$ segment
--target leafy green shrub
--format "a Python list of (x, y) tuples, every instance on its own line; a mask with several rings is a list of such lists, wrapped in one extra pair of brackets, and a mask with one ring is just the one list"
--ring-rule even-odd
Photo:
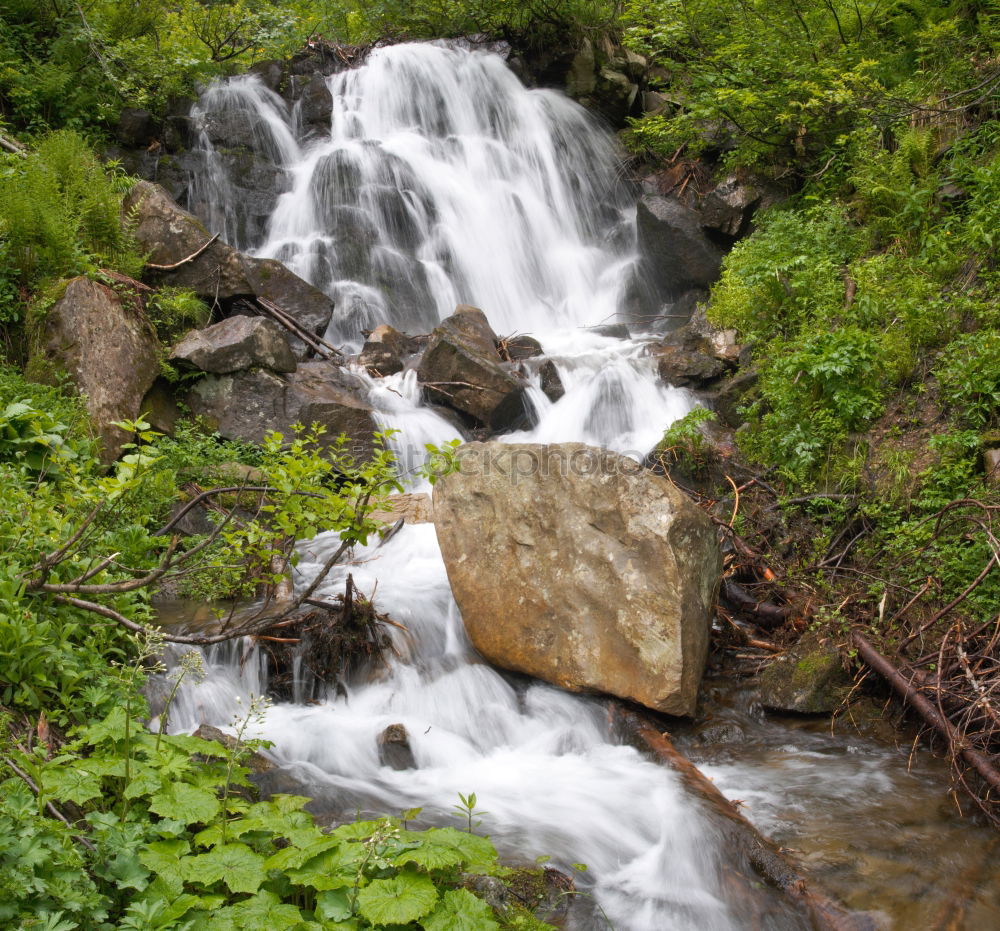
[(820, 332), (807, 339), (797, 348), (788, 346), (762, 371), (761, 392), (768, 406), (759, 416), (757, 431), (744, 441), (748, 451), (760, 461), (775, 463), (784, 474), (795, 481), (804, 482), (826, 461), (847, 438), (848, 433), (864, 426), (880, 412), (885, 386), (881, 375), (883, 367), (879, 342), (874, 335), (852, 326), (829, 332)]
[[(3, 906), (9, 916), (29, 920), (43, 907), (62, 922), (62, 929), (101, 927), (105, 913), (118, 928), (239, 929), (317, 927), (364, 929), (397, 925), (436, 931), (460, 927), (500, 931), (490, 906), (460, 886), (462, 873), (505, 875), (490, 840), (452, 828), (409, 830), (397, 817), (357, 822), (323, 832), (303, 808), (309, 799), (281, 794), (259, 803), (234, 790), (247, 787), (245, 724), (255, 711), (237, 725), (237, 740), (229, 748), (193, 737), (151, 735), (119, 708), (102, 720), (81, 729), (54, 759), (16, 752), (17, 763), (41, 789), (40, 801), (73, 806), (83, 815), (80, 824), (94, 850), (73, 852), (64, 834), (26, 808), (26, 791), (13, 777), (4, 784), (8, 798), (4, 804), (48, 843), (36, 843), (33, 860), (18, 857), (0, 881), (11, 893)], [(35, 878), (62, 883), (73, 894), (61, 902)], [(4, 870), (4, 844), (0, 840), (0, 870)], [(21, 827), (6, 836), (26, 836)]]
[(755, 342), (811, 331), (817, 319), (827, 319), (843, 307), (845, 292), (844, 269), (864, 248), (864, 234), (852, 225), (842, 209), (826, 204), (799, 210), (786, 209), (769, 212), (754, 235), (738, 243), (726, 257), (722, 277), (713, 290), (709, 318), (720, 326), (737, 328), (749, 340)]
[(940, 381), (942, 397), (952, 408), (958, 421), (972, 427), (983, 428), (996, 423), (1000, 414), (1000, 334), (992, 329), (963, 335), (952, 341), (942, 354), (935, 373)]
[(704, 407), (696, 407), (668, 427), (652, 455), (668, 466), (673, 463), (692, 470), (698, 470), (706, 464), (706, 442), (702, 428), (704, 424), (713, 422), (717, 420), (715, 413)]
[(22, 160), (8, 159), (0, 180), (0, 238), (9, 267), (15, 269), (20, 284), (32, 290), (43, 281), (84, 273), (103, 265), (134, 275), (141, 271), (142, 260), (120, 220), (121, 200), (130, 180), (115, 169), (102, 166), (85, 140), (72, 131), (58, 131), (41, 138), (34, 152)]

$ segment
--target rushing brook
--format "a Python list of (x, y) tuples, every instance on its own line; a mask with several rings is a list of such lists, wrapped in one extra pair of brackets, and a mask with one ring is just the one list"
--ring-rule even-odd
[[(461, 302), (481, 307), (499, 334), (531, 333), (557, 367), (567, 393), (555, 404), (535, 390), (536, 426), (508, 438), (540, 442), (585, 441), (641, 456), (695, 401), (688, 393), (659, 384), (640, 340), (616, 340), (586, 328), (619, 321), (635, 283), (634, 196), (618, 179), (613, 139), (582, 110), (557, 92), (524, 89), (499, 57), (436, 45), (406, 45), (376, 50), (363, 66), (328, 78), (335, 105), (328, 133), (307, 132), (299, 113), (251, 76), (215, 85), (204, 94), (195, 113), (203, 120), (238, 113), (252, 120), (258, 146), (284, 173), (286, 187), (266, 225), (249, 223), (218, 155), (204, 135), (205, 169), (194, 181), (192, 198), (215, 231), (254, 254), (278, 258), (336, 299), (338, 309), (326, 338), (345, 347), (359, 347), (362, 331), (385, 321), (409, 333), (427, 332)], [(361, 548), (329, 577), (320, 591), (340, 593), (347, 575), (407, 632), (392, 630), (400, 659), (370, 681), (357, 681), (318, 704), (278, 704), (259, 728), (283, 769), (332, 816), (423, 807), (425, 820), (443, 822), (461, 792), (478, 795), (482, 826), (506, 856), (521, 863), (546, 854), (563, 870), (576, 861), (589, 865), (580, 881), (619, 931), (719, 931), (749, 927), (726, 887), (727, 859), (703, 814), (672, 774), (612, 738), (604, 703), (495, 671), (470, 650), (430, 524), (407, 526), (384, 545)], [(250, 695), (266, 691), (259, 656), (232, 648), (211, 654), (208, 679), (181, 691), (171, 724), (178, 729), (229, 724)], [(454, 425), (423, 405), (413, 372), (369, 381), (371, 401), (385, 427), (397, 430), (394, 443), (404, 473), (420, 463), (425, 443), (441, 443), (457, 435)], [(768, 826), (782, 820), (768, 778), (788, 784), (784, 769), (719, 758), (709, 768), (727, 794), (751, 799), (749, 814)], [(417, 768), (402, 773), (379, 765), (376, 736), (396, 722), (408, 730)], [(302, 543), (296, 583), (305, 584), (340, 541), (324, 534)], [(842, 765), (836, 776), (847, 793), (889, 794), (895, 785)], [(805, 919), (774, 899), (761, 899), (762, 928), (805, 928)], [(823, 770), (809, 749), (793, 754), (815, 779)], [(597, 909), (574, 927), (607, 927)]]

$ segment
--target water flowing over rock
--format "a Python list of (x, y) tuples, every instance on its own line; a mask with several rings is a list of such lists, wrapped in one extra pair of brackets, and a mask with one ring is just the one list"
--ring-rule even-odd
[(101, 439), (101, 459), (106, 462), (115, 460), (131, 436), (112, 422), (136, 419), (142, 411), (141, 404), (159, 372), (158, 342), (138, 301), (123, 298), (110, 288), (82, 276), (68, 282), (62, 297), (46, 312), (41, 345), (29, 363), (29, 370), (50, 372), (54, 369), (67, 372), (85, 400), (88, 413)]
[[(616, 174), (613, 141), (584, 110), (556, 91), (526, 90), (499, 57), (434, 43), (374, 49), (359, 68), (343, 69), (325, 79), (333, 110), (318, 139), (313, 132), (327, 105), (316, 78), (307, 68), (298, 84), (323, 98), (316, 108), (301, 94), (293, 108), (264, 84), (260, 75), (249, 75), (214, 84), (192, 112), (201, 129), (197, 144), (205, 162), (192, 187), (191, 201), (212, 231), (257, 256), (276, 258), (337, 301), (338, 311), (326, 338), (359, 348), (361, 333), (385, 322), (409, 333), (428, 332), (463, 302), (483, 307), (501, 334), (601, 322), (624, 311), (629, 270), (635, 263), (633, 196)], [(233, 239), (243, 227), (237, 180), (223, 154), (235, 141), (283, 170), (293, 187), (278, 198), (268, 222), (246, 240)], [(237, 139), (221, 139), (221, 126), (230, 121)]]
[(185, 362), (204, 372), (216, 374), (227, 374), (255, 367), (263, 367), (276, 372), (293, 372), (296, 367), (296, 361), (283, 331), (276, 323), (264, 318), (239, 315), (229, 318), (204, 329), (191, 331), (171, 351), (170, 360)]
[(451, 585), (472, 644), (491, 662), (571, 689), (607, 692), (677, 716), (693, 713), (707, 652), (712, 611), (722, 566), (715, 530), (708, 518), (668, 481), (645, 471), (631, 459), (581, 444), (557, 445), (474, 443), (461, 449), (461, 470), (439, 480), (434, 491), (435, 524)]

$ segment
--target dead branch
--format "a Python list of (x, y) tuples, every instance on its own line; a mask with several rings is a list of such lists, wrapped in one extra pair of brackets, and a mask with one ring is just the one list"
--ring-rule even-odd
[(197, 258), (202, 254), (219, 238), (218, 232), (192, 253), (176, 262), (169, 264), (146, 263), (146, 268), (157, 271), (170, 271), (178, 268)]
[(968, 745), (943, 712), (913, 687), (894, 665), (877, 651), (859, 631), (852, 633), (852, 640), (864, 662), (877, 672), (919, 713), (921, 717), (945, 739), (953, 756), (961, 755), (992, 789), (1000, 792), (1000, 774), (984, 754)]

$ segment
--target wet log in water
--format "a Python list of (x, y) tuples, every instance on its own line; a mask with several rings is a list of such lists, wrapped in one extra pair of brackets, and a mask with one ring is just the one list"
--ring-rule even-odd
[(733, 849), (743, 856), (763, 881), (785, 895), (788, 899), (806, 910), (816, 931), (874, 931), (878, 927), (868, 914), (847, 911), (818, 889), (802, 870), (772, 842), (759, 832), (697, 767), (677, 750), (667, 735), (659, 731), (648, 718), (617, 704), (612, 714), (629, 738), (680, 775), (687, 788), (706, 803), (712, 816), (718, 819)]

